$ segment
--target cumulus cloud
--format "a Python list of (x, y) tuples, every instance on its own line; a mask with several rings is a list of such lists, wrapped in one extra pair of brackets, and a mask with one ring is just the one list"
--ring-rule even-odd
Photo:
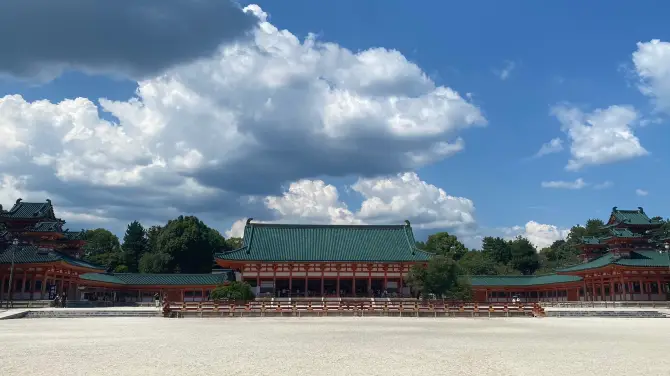
[(646, 196), (648, 195), (648, 191), (641, 189), (636, 189), (635, 193), (637, 194), (635, 195), (642, 196)]
[(529, 221), (523, 226), (516, 226), (503, 229), (503, 231), (508, 239), (512, 239), (518, 236), (521, 236), (526, 238), (535, 246), (538, 251), (549, 246), (554, 242), (558, 240), (564, 240), (569, 233), (569, 229), (560, 228), (554, 225), (546, 224), (542, 224), (535, 221)]
[[(413, 227), (421, 229), (448, 229), (458, 234), (464, 234), (476, 227), (476, 221), (474, 216), (475, 208), (473, 202), (466, 198), (448, 195), (444, 190), (422, 180), (414, 173), (404, 173), (385, 178), (359, 179), (350, 189), (362, 195), (363, 200), (358, 210), (351, 210), (340, 198), (337, 188), (320, 180), (301, 180), (291, 184), (288, 190), (281, 195), (269, 196), (264, 199), (266, 206), (273, 212), (273, 217), (265, 221), (293, 223), (347, 224), (400, 224), (405, 220), (409, 220)], [(235, 222), (226, 233), (232, 236), (241, 236), (246, 218)]]
[(570, 147), (571, 157), (566, 167), (567, 170), (575, 171), (587, 166), (613, 163), (638, 157), (648, 155), (647, 151), (641, 144), (639, 139), (634, 135), (632, 127), (638, 120), (638, 115), (634, 108), (627, 106), (611, 106), (605, 109), (598, 109), (590, 113), (584, 113), (580, 109), (564, 105), (553, 107), (551, 112), (560, 122), (563, 130), (569, 136), (571, 143)]
[(536, 158), (549, 154), (560, 152), (564, 149), (563, 144), (563, 140), (559, 138), (555, 138), (542, 145), (541, 147), (535, 155)]
[(244, 13), (236, 2), (225, 0), (153, 0), (131, 1), (73, 0), (20, 0), (0, 2), (0, 56), (0, 72), (21, 77), (51, 76), (63, 69), (78, 69), (87, 71), (124, 74), (133, 77), (143, 77), (158, 73), (171, 66), (194, 59), (211, 55), (222, 43), (236, 40), (251, 31), (260, 20), (251, 13)]
[[(54, 103), (47, 100), (29, 101), (17, 94), (0, 97), (0, 171), (15, 178), (25, 176), (25, 191), (46, 190), (50, 197), (72, 213), (88, 213), (92, 207), (103, 211), (98, 216), (112, 218), (162, 220), (183, 213), (195, 213), (206, 218), (261, 216), (269, 211), (265, 201), (253, 198), (280, 195), (282, 184), (306, 178), (336, 176), (380, 176), (411, 170), (443, 159), (464, 147), (459, 130), (487, 124), (481, 110), (450, 88), (436, 85), (418, 66), (393, 49), (373, 48), (354, 53), (336, 44), (319, 41), (313, 34), (302, 40), (286, 30), (277, 29), (257, 5), (245, 7), (245, 12), (261, 21), (250, 37), (216, 49), (213, 55), (170, 68), (163, 74), (139, 81), (136, 96), (128, 101), (94, 100), (79, 98)], [(109, 116), (101, 117), (98, 112), (107, 112)], [(372, 211), (366, 219), (375, 220)], [(437, 193), (434, 200), (445, 200)]]
[(648, 42), (641, 42), (637, 44), (637, 49), (632, 55), (633, 63), (640, 82), (638, 87), (643, 94), (652, 98), (657, 110), (665, 113), (670, 114), (670, 68), (670, 43), (655, 39)]
[(541, 187), (545, 188), (566, 189), (577, 190), (581, 189), (589, 185), (581, 178), (579, 178), (574, 181), (545, 181), (541, 182)]

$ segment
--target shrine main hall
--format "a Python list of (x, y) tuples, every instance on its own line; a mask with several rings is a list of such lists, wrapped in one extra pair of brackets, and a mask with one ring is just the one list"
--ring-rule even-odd
[[(214, 254), (214, 261), (223, 269), (205, 274), (161, 274), (113, 273), (84, 260), (83, 247), (86, 242), (84, 232), (72, 232), (62, 227), (66, 223), (56, 216), (51, 202), (25, 202), (19, 198), (9, 210), (0, 207), (0, 300), (33, 300), (52, 299), (55, 294), (66, 293), (69, 300), (86, 300), (101, 294), (111, 295), (126, 302), (150, 301), (155, 293), (168, 296), (171, 301), (206, 301), (210, 291), (221, 284), (234, 279), (247, 281), (259, 296), (332, 296), (339, 297), (362, 296), (410, 296), (410, 290), (404, 281), (412, 266), (428, 264), (432, 254), (418, 248), (410, 222), (394, 225), (321, 225), (256, 223), (249, 219), (245, 225), (243, 243), (240, 249)], [(670, 280), (670, 245), (666, 239), (651, 235), (663, 226), (662, 222), (649, 218), (642, 208), (622, 210), (615, 207), (602, 231), (602, 236), (581, 239), (582, 262), (546, 275), (514, 276), (469, 276), (476, 302), (509, 302), (514, 296), (526, 301), (621, 301), (668, 300), (668, 284)]]

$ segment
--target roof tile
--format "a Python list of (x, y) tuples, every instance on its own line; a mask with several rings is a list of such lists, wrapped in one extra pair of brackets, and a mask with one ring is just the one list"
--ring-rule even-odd
[(234, 273), (228, 269), (228, 272), (212, 274), (153, 274), (131, 273), (89, 273), (83, 274), (79, 277), (84, 280), (134, 286), (149, 285), (218, 285), (228, 281), (234, 280)]
[(583, 279), (578, 276), (551, 274), (547, 275), (525, 276), (473, 276), (470, 278), (472, 286), (532, 286), (565, 283), (580, 281)]
[(423, 261), (429, 260), (431, 254), (417, 249), (411, 227), (407, 225), (391, 226), (340, 225), (250, 224), (245, 227), (243, 248), (229, 252), (216, 254), (216, 258), (228, 260), (273, 261), (281, 262), (340, 261), (376, 262)]

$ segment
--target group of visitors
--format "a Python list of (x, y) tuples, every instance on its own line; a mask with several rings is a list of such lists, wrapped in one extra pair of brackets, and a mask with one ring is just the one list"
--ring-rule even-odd
[(66, 307), (67, 299), (67, 294), (64, 292), (60, 294), (57, 294), (52, 302), (53, 307), (57, 307), (64, 308)]

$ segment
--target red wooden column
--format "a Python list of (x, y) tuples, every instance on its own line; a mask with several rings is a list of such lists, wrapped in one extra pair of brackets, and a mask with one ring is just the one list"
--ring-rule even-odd
[(278, 266), (277, 264), (273, 264), (272, 266), (273, 272), (273, 296), (276, 296), (276, 290), (277, 292), (276, 285), (276, 275)]
[(383, 290), (386, 291), (387, 289), (388, 277), (387, 272), (388, 274), (388, 264), (384, 264), (383, 266), (384, 276), (384, 283)]
[(372, 279), (371, 275), (373, 266), (372, 264), (367, 264), (368, 274), (368, 280), (367, 289), (369, 293), (372, 289)]
[(260, 293), (261, 282), (260, 278), (261, 264), (257, 264), (255, 265), (256, 273), (256, 281), (258, 290)]
[(289, 293), (291, 296), (292, 292), (292, 286), (293, 274), (294, 266), (293, 264), (289, 264)]
[(337, 275), (336, 278), (336, 296), (339, 297), (340, 297), (340, 276), (341, 264), (338, 263), (336, 266)]
[(308, 297), (308, 291), (309, 291), (308, 287), (308, 283), (309, 279), (308, 278), (309, 272), (311, 268), (309, 264), (306, 264), (304, 265), (305, 275), (304, 279), (305, 285), (304, 297)]
[(592, 278), (591, 280), (592, 298), (591, 300), (593, 301), (597, 300), (595, 299), (596, 295), (596, 289), (595, 278)]
[(356, 278), (357, 266), (356, 264), (352, 264), (352, 296), (355, 296), (356, 292)]
[(321, 266), (320, 264), (321, 274), (321, 285), (320, 289), (322, 298), (324, 295), (324, 280), (325, 278), (324, 274), (325, 272), (326, 264), (322, 264)]

